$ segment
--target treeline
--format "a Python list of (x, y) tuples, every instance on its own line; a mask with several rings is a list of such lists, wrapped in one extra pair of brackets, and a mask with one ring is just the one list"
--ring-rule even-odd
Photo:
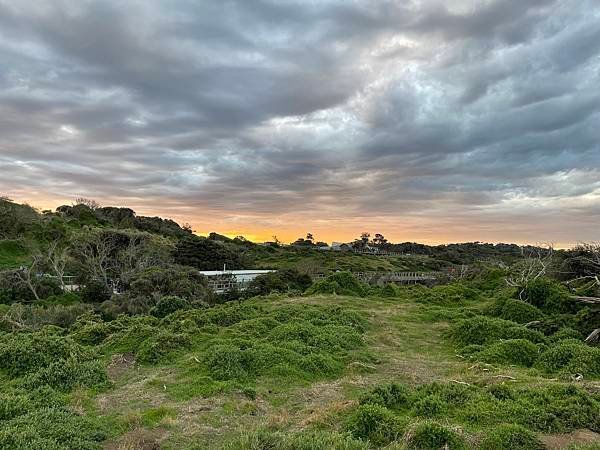
[[(2, 198), (0, 202), (0, 270), (0, 298), (0, 304), (26, 303), (46, 304), (75, 303), (96, 304), (107, 316), (115, 316), (121, 313), (147, 312), (166, 296), (175, 296), (191, 303), (208, 304), (217, 300), (207, 286), (207, 279), (198, 270), (239, 269), (252, 265), (250, 257), (235, 244), (220, 242), (194, 235), (189, 227), (181, 227), (173, 221), (154, 217), (138, 216), (129, 208), (100, 207), (88, 201), (69, 206), (60, 206), (55, 212), (49, 211), (38, 212), (34, 208)], [(113, 295), (119, 293), (118, 299)]]

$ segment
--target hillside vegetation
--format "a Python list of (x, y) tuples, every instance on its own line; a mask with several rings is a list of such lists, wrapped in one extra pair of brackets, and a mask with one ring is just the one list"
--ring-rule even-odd
[[(388, 257), (322, 252), (309, 248), (261, 247), (241, 239), (201, 238), (171, 222), (134, 216), (126, 211), (89, 205), (62, 207), (55, 213), (39, 213), (25, 206), (4, 202), (13, 219), (2, 222), (0, 296), (0, 449), (487, 449), (600, 448), (600, 349), (590, 335), (600, 327), (600, 310), (592, 300), (599, 292), (587, 274), (594, 271), (592, 247), (515, 259), (510, 266), (501, 260), (472, 263), (437, 286), (365, 285), (344, 269), (388, 271), (415, 270), (421, 262), (427, 270), (457, 269), (456, 262), (429, 255)], [(233, 267), (270, 264), (279, 271), (257, 278), (246, 292), (220, 296), (212, 293), (197, 269), (222, 267), (224, 263)], [(309, 275), (326, 269), (332, 272), (313, 283)], [(565, 283), (567, 268), (575, 282)], [(73, 293), (64, 286), (77, 285)]]

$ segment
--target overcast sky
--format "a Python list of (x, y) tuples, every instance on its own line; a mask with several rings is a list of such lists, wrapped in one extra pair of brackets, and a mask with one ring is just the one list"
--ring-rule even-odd
[(217, 231), (263, 239), (276, 234), (286, 241), (308, 231), (323, 239), (349, 239), (362, 231), (381, 232), (393, 240), (554, 242), (566, 246), (581, 240), (600, 240), (600, 2), (596, 0), (395, 1), (375, 0), (282, 0), (48, 1), (0, 0), (0, 193), (42, 207), (55, 207), (79, 196), (193, 223), (198, 232)]

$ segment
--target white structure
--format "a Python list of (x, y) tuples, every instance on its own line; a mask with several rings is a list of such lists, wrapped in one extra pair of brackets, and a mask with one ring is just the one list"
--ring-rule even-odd
[(222, 293), (228, 290), (235, 288), (239, 290), (244, 290), (252, 280), (254, 280), (257, 276), (276, 271), (274, 270), (264, 270), (255, 269), (251, 270), (224, 270), (204, 271), (200, 271), (200, 273), (208, 277), (208, 286), (214, 291), (218, 293)]

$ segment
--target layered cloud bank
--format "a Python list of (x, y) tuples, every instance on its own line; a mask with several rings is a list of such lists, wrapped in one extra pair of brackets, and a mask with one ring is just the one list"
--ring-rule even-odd
[(566, 246), (580, 240), (599, 239), (600, 195), (600, 4), (595, 0), (397, 1), (295, 0), (181, 1), (0, 1), (0, 193), (41, 206), (53, 206), (80, 196), (192, 222), (199, 231), (217, 230), (263, 238), (275, 233), (287, 239), (309, 230), (321, 238), (348, 238), (367, 228), (398, 240), (471, 240), (554, 241)]

